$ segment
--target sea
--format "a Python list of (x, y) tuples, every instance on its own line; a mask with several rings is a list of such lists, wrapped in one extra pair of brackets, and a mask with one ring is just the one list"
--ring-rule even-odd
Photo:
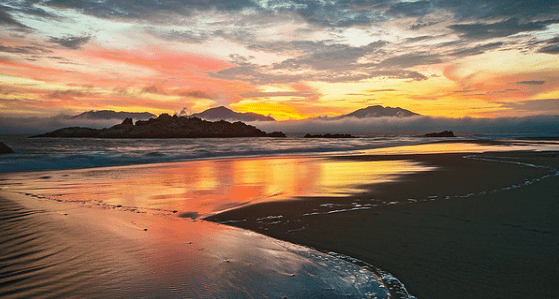
[[(104, 248), (119, 247), (120, 240), (105, 241), (104, 234), (96, 237), (99, 242), (108, 242), (103, 248), (91, 249), (83, 235), (92, 233), (72, 228), (68, 233), (76, 233), (76, 238), (52, 228), (39, 217), (43, 210), (29, 210), (1, 201), (0, 222), (6, 224), (2, 248), (10, 251), (0, 262), (7, 270), (0, 269), (0, 293), (10, 298), (33, 297), (48, 289), (47, 298), (70, 298), (80, 294), (93, 299), (114, 295), (128, 297), (133, 294), (157, 298), (162, 288), (170, 292), (162, 297), (229, 298), (265, 298), (271, 294), (280, 295), (293, 288), (289, 298), (298, 297), (295, 292), (322, 292), (324, 298), (348, 297), (353, 298), (414, 298), (395, 277), (371, 265), (364, 267), (361, 261), (332, 252), (327, 254), (238, 231), (202, 221), (207, 216), (255, 203), (318, 196), (331, 198), (342, 197), (361, 192), (367, 184), (397, 180), (407, 174), (434, 170), (434, 166), (408, 160), (386, 161), (348, 161), (329, 158), (340, 155), (398, 154), (532, 150), (559, 150), (558, 135), (535, 141), (527, 135), (487, 134), (452, 138), (429, 138), (408, 135), (372, 136), (339, 139), (307, 138), (297, 135), (281, 138), (141, 139), (47, 138), (32, 138), (28, 135), (0, 135), (0, 141), (13, 149), (14, 153), (0, 156), (0, 189), (49, 202), (75, 203), (79, 206), (162, 216), (160, 223), (170, 223), (175, 229), (184, 226), (180, 236), (194, 235), (201, 240), (207, 238), (191, 258), (200, 263), (200, 275), (188, 274), (187, 268), (177, 268), (173, 261), (191, 241), (176, 240), (178, 230), (167, 234), (171, 239), (149, 238), (152, 243), (140, 242), (141, 250), (128, 243), (117, 254), (127, 254), (127, 259), (111, 260), (119, 255), (107, 254)], [(371, 208), (378, 204), (395, 204), (354, 202), (342, 207), (334, 201), (324, 206), (324, 213), (338, 213)], [(246, 266), (239, 267), (241, 259), (245, 265), (262, 265), (263, 276), (255, 272), (243, 279), (238, 276), (228, 278), (207, 269), (229, 269), (236, 273), (246, 274)], [(145, 261), (146, 257), (155, 258), (170, 256), (150, 263), (163, 267), (146, 271), (143, 264), (125, 262), (129, 259)], [(281, 287), (271, 288), (258, 282), (264, 276), (281, 282)], [(142, 285), (145, 290), (121, 289), (127, 285)], [(280, 256), (283, 263), (266, 267), (270, 260), (277, 261)], [(139, 271), (137, 275), (121, 275), (123, 271)], [(331, 278), (323, 279), (332, 269), (338, 269)], [(282, 221), (280, 214), (266, 221)], [(298, 277), (296, 290), (290, 277)], [(156, 274), (163, 278), (157, 280), (150, 279)], [(181, 265), (190, 265), (191, 261), (183, 260)], [(143, 279), (141, 284), (132, 280), (136, 278)], [(473, 144), (467, 140), (485, 141)], [(223, 242), (224, 238), (237, 243)], [(494, 144), (493, 140), (507, 140)], [(188, 276), (187, 282), (179, 274)], [(383, 288), (391, 284), (389, 292)], [(184, 223), (175, 221), (184, 217)]]
[[(31, 135), (10, 134), (6, 135), (0, 134), (0, 141), (12, 148), (15, 153), (8, 155), (0, 155), (0, 173), (21, 172), (45, 170), (75, 169), (97, 167), (132, 165), (154, 163), (245, 157), (300, 155), (310, 154), (315, 155), (355, 154), (366, 153), (372, 150), (430, 143), (447, 140), (485, 140), (508, 139), (520, 137), (530, 137), (537, 134), (499, 134), (470, 135), (456, 138), (425, 138), (421, 136), (392, 135), (386, 136), (370, 136), (358, 138), (302, 138), (301, 134), (283, 138), (203, 138), (181, 139), (107, 139), (85, 138), (29, 138)], [(559, 133), (551, 134), (547, 133), (546, 137), (559, 137)]]

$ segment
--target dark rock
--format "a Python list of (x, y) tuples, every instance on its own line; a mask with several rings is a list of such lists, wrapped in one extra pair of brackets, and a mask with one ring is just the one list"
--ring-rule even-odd
[(437, 132), (425, 134), (424, 137), (456, 137), (452, 131), (443, 131), (441, 132)]
[(131, 118), (125, 118), (123, 122), (120, 124), (125, 125), (133, 125), (133, 119)]
[(219, 138), (242, 137), (285, 137), (285, 134), (278, 132), (268, 134), (252, 126), (239, 122), (231, 123), (223, 120), (215, 122), (207, 121), (194, 117), (185, 117), (171, 116), (168, 114), (162, 114), (157, 118), (153, 118), (146, 121), (140, 120), (134, 125), (131, 118), (125, 119), (122, 123), (109, 128), (99, 130), (95, 129), (78, 127), (66, 128), (43, 134), (31, 137), (81, 137), (104, 138)]
[(356, 137), (350, 134), (333, 134), (327, 133), (323, 135), (319, 134), (314, 135), (312, 134), (307, 134), (303, 137), (306, 138), (354, 138)]
[(5, 143), (0, 142), (0, 154), (7, 154), (14, 153), (14, 152), (11, 148), (4, 144)]

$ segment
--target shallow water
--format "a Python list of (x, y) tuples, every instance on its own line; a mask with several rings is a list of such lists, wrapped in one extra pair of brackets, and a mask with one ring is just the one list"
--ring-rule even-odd
[(241, 298), (360, 298), (391, 298), (380, 277), (368, 269), (327, 254), (238, 229), (206, 222), (196, 222), (168, 217), (139, 215), (118, 211), (108, 211), (52, 202), (36, 202), (42, 209), (31, 209), (0, 197), (0, 298)]
[(0, 174), (0, 185), (7, 190), (31, 194), (49, 199), (70, 202), (85, 202), (131, 210), (139, 209), (153, 213), (176, 213), (185, 217), (195, 218), (257, 202), (285, 200), (308, 196), (329, 196), (334, 197), (345, 196), (360, 192), (363, 185), (394, 180), (405, 174), (434, 169), (415, 162), (407, 161), (339, 161), (321, 157), (300, 157), (263, 157), (194, 161), (127, 166), (39, 172), (31, 172)]

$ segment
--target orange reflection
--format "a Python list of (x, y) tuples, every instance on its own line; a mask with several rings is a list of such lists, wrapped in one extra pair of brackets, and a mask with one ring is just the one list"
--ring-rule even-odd
[(339, 161), (321, 157), (261, 157), (259, 158), (247, 158), (167, 163), (132, 166), (15, 174), (24, 184), (20, 188), (49, 197), (67, 201), (83, 201), (118, 206), (186, 212), (190, 215), (205, 215), (251, 203), (291, 199), (302, 196), (344, 196), (360, 191), (359, 186), (396, 179), (400, 174), (430, 169), (410, 161)]

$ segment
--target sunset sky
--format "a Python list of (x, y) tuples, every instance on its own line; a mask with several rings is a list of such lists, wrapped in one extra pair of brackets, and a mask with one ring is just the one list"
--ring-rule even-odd
[(57, 115), (74, 115), (85, 111), (109, 109), (117, 111), (163, 113), (197, 113), (209, 108), (223, 105), (239, 112), (257, 112), (281, 120), (340, 115), (371, 105), (401, 107), (426, 116), (456, 118), (522, 117), (543, 114), (559, 115), (559, 3), (547, 0), (478, 0), (464, 1), (448, 0), (426, 1), (389, 0), (356, 1), (352, 0), (216, 0), (3, 0), (0, 5), (0, 117), (51, 117)]

